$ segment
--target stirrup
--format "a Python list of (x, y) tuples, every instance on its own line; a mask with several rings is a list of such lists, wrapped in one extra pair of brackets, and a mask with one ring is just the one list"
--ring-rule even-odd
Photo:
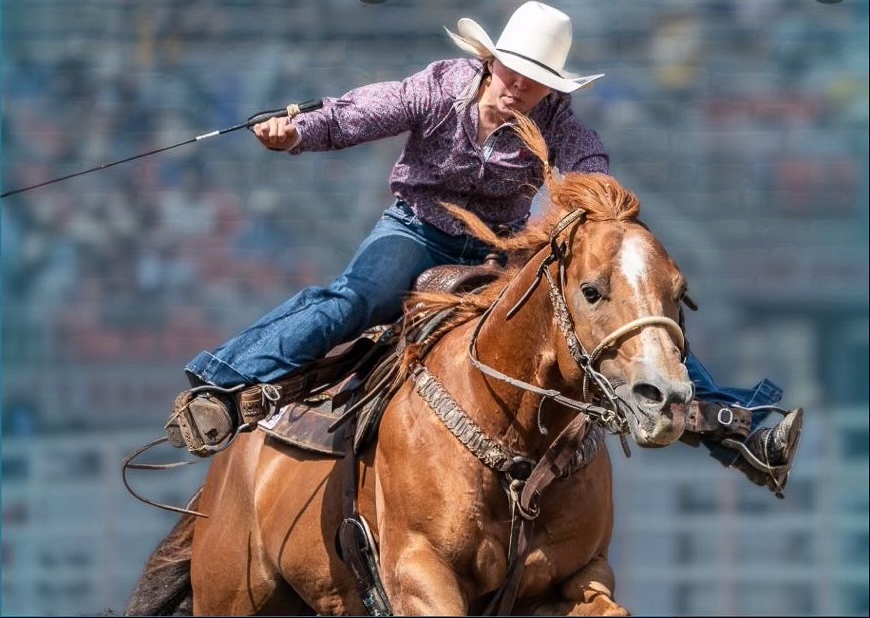
[[(235, 440), (239, 433), (252, 428), (256, 424), (238, 422), (238, 413), (235, 394), (248, 386), (243, 384), (230, 388), (225, 388), (213, 385), (197, 386), (183, 392), (176, 398), (172, 412), (164, 427), (169, 441), (172, 445), (178, 447), (185, 446), (192, 454), (202, 457), (208, 457), (225, 449)], [(211, 400), (205, 403), (205, 408), (212, 407), (214, 413), (218, 415), (216, 419), (212, 418), (211, 426), (202, 426), (203, 418), (197, 418), (190, 408), (197, 400)]]
[(767, 442), (779, 426), (759, 428), (755, 431), (767, 430), (761, 441), (761, 451), (765, 458), (764, 462), (748, 447), (749, 438), (745, 442), (729, 438), (724, 439), (720, 442), (723, 446), (737, 450), (747, 465), (766, 476), (766, 484), (780, 500), (784, 497), (784, 490), (795, 457), (802, 433), (803, 411), (801, 407), (792, 411), (784, 412), (784, 420), (790, 414), (795, 413), (794, 426), (788, 428), (787, 440), (794, 434), (789, 444), (785, 446), (786, 461), (778, 465), (771, 465), (767, 459), (769, 451)]
[(790, 467), (790, 462), (781, 465), (773, 466), (760, 460), (748, 447), (745, 443), (731, 438), (722, 439), (722, 445), (739, 451), (742, 456), (752, 467), (761, 472), (771, 475), (782, 472), (787, 472)]
[[(785, 487), (791, 466), (790, 462), (776, 466), (772, 466), (758, 459), (744, 443), (733, 439), (722, 439), (721, 445), (734, 449), (738, 451), (743, 459), (745, 465), (749, 465), (753, 469), (758, 471), (765, 477), (764, 482), (757, 482), (757, 484), (762, 484), (767, 486), (774, 494), (778, 498), (783, 499)], [(744, 472), (751, 480), (754, 478), (745, 471)], [(741, 464), (737, 464), (738, 470)]]

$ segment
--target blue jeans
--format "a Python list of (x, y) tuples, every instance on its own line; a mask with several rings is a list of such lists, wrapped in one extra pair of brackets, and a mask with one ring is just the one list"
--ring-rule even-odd
[(335, 346), (358, 337), (364, 330), (377, 325), (392, 323), (401, 316), (403, 300), (417, 276), (430, 267), (448, 264), (472, 265), (482, 263), (487, 255), (493, 253), (492, 247), (470, 236), (451, 236), (419, 220), (406, 203), (398, 202), (387, 210), (361, 245), (345, 271), (326, 287), (311, 286), (302, 290), (245, 330), (212, 352), (203, 351), (187, 365), (186, 371), (208, 383), (227, 388), (241, 384), (265, 383), (280, 379), (327, 354)]
[[(691, 380), (695, 386), (695, 397), (700, 400), (725, 404), (738, 404), (744, 407), (775, 405), (781, 400), (783, 392), (781, 388), (766, 378), (750, 389), (721, 387), (716, 384), (709, 372), (690, 351), (685, 363)], [(732, 465), (740, 456), (737, 451), (723, 446), (717, 441), (710, 438), (702, 438), (701, 441), (710, 452), (710, 456), (726, 466)], [(751, 432), (755, 430), (766, 418), (770, 412), (763, 410), (752, 412)]]

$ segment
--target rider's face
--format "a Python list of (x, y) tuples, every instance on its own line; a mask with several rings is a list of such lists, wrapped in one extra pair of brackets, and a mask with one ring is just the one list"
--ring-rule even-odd
[(516, 112), (527, 114), (546, 96), (551, 92), (550, 88), (532, 80), (508, 68), (498, 60), (494, 60), (492, 64), (492, 78), (488, 87), (489, 100), (494, 103), (500, 115), (508, 118)]

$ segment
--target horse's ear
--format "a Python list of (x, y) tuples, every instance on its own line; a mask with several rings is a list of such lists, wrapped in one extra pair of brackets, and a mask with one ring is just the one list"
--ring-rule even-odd
[(639, 225), (645, 230), (651, 233), (653, 233), (652, 232), (647, 224), (646, 224), (638, 218), (634, 221)]
[(698, 306), (692, 298), (687, 294), (689, 293), (684, 293), (681, 299), (684, 304), (688, 308), (693, 311), (698, 311)]

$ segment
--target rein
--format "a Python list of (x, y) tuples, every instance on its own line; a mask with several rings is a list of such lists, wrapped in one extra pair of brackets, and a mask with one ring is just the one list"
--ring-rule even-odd
[(165, 470), (172, 469), (195, 463), (194, 461), (182, 461), (156, 464), (140, 463), (133, 463), (137, 458), (145, 452), (162, 443), (168, 442), (168, 438), (164, 436), (153, 441), (139, 448), (125, 458), (122, 465), (122, 478), (124, 486), (133, 497), (146, 504), (169, 511), (208, 519), (208, 515), (192, 509), (191, 506), (195, 500), (196, 496), (189, 501), (186, 507), (180, 507), (154, 501), (144, 497), (133, 489), (127, 476), (128, 469), (151, 470)]

